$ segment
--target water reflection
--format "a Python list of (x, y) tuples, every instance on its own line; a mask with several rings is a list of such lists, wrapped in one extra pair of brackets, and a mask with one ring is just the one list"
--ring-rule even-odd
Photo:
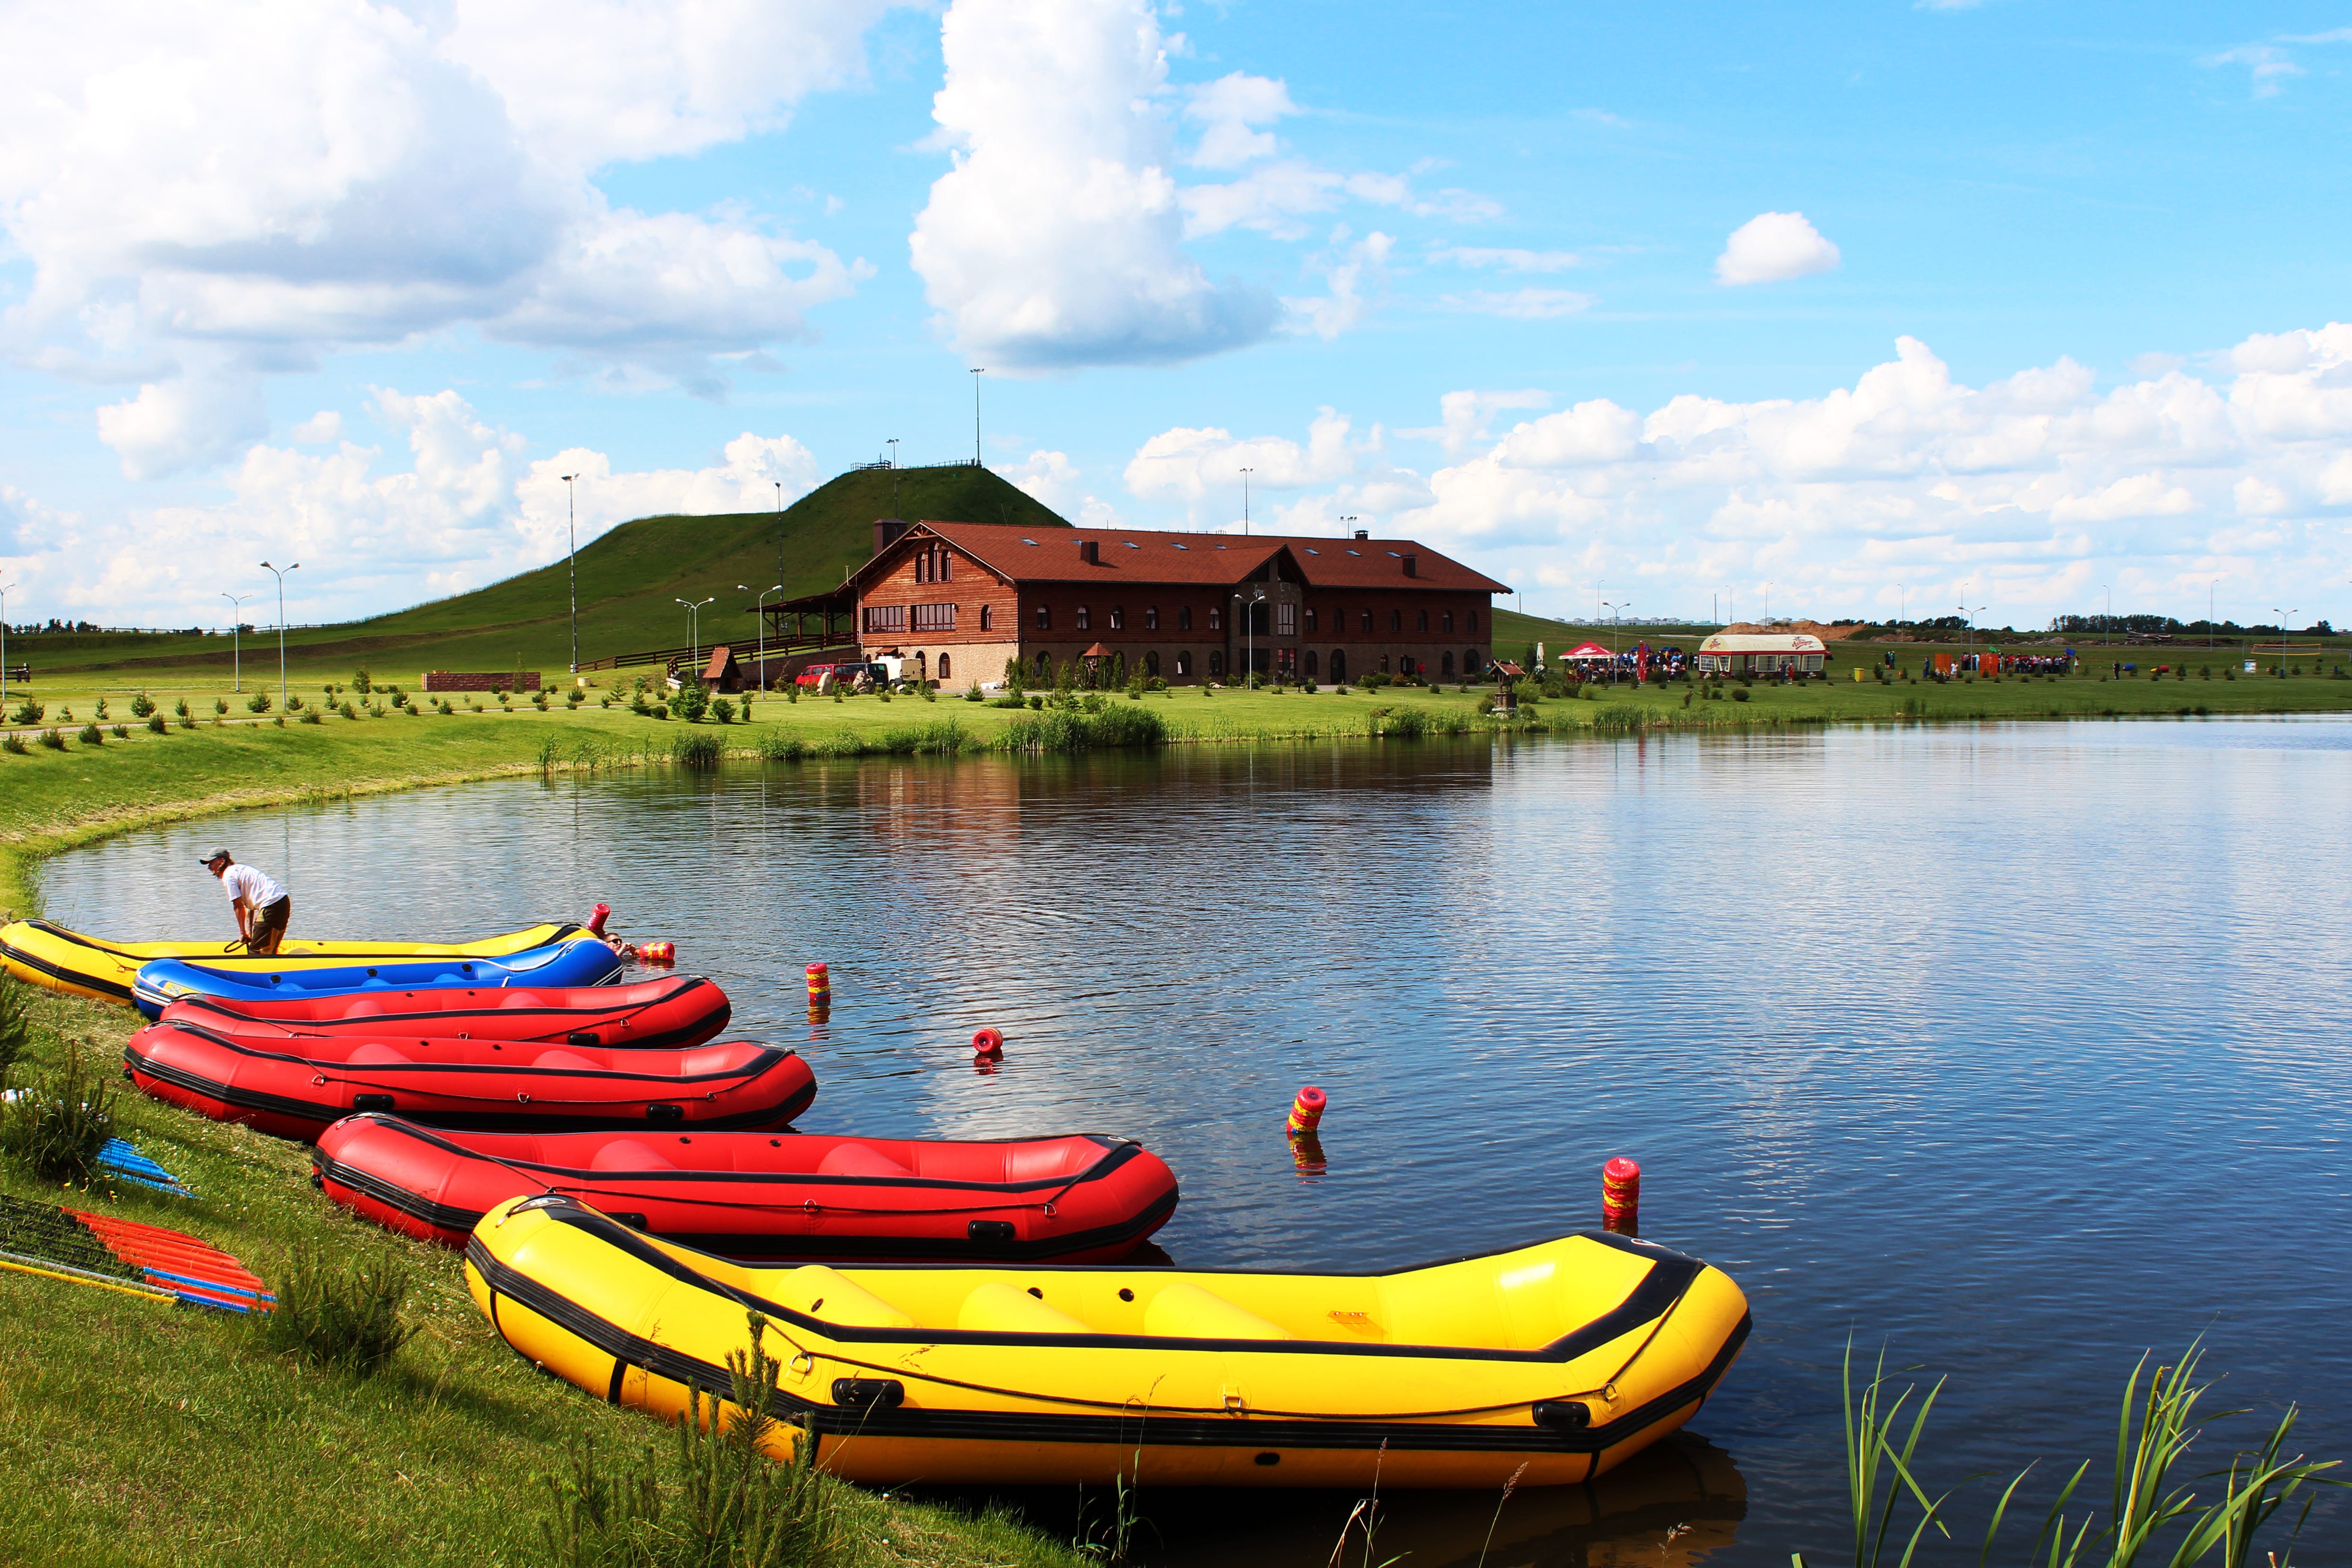
[[(1389, 1492), (1379, 1499), (1370, 1563), (1400, 1558), (1421, 1568), (1687, 1568), (1732, 1546), (1748, 1509), (1747, 1484), (1727, 1451), (1685, 1432), (1657, 1445), (1587, 1486), (1514, 1490), (1507, 1499), (1496, 1492)], [(1158, 1568), (1299, 1568), (1330, 1561), (1344, 1531), (1349, 1564), (1362, 1557), (1361, 1493), (1316, 1490), (1235, 1490), (1144, 1492), (1135, 1497), (1131, 1557)], [(1019, 1490), (992, 1494), (1035, 1525), (1064, 1539), (1108, 1541), (1116, 1500), (1106, 1495)], [(990, 1500), (978, 1494), (946, 1491), (917, 1494), (971, 1507)]]
[[(1698, 1427), (1740, 1460), (1754, 1510), (1736, 1543), (1643, 1542), (1764, 1564), (1841, 1538), (1836, 1373), (1848, 1333), (1953, 1378), (1937, 1408), (1939, 1475), (2009, 1472), (2039, 1455), (2064, 1471), (2107, 1443), (2105, 1415), (2137, 1353), (2205, 1335), (2235, 1406), (2303, 1402), (2313, 1451), (2352, 1455), (2352, 1364), (2319, 1353), (2352, 1290), (2352, 1012), (2339, 937), (2352, 909), (2352, 725), (2211, 721), (1486, 743), (1184, 748), (1169, 756), (825, 764), (470, 786), (143, 831), (58, 858), (44, 873), (53, 916), (113, 936), (226, 931), (218, 887), (188, 857), (218, 839), (289, 881), (310, 931), (367, 936), (496, 929), (611, 900), (630, 936), (677, 940), (681, 967), (721, 980), (744, 1033), (798, 1043), (820, 1078), (809, 1129), (902, 1136), (1004, 1136), (1093, 1129), (1140, 1137), (1178, 1170), (1185, 1200), (1159, 1243), (1186, 1265), (1396, 1268), (1596, 1225), (1605, 1159), (1641, 1162), (1643, 1234), (1715, 1261), (1749, 1292), (1757, 1331)], [(1284, 1135), (1293, 1095), (1309, 1082), (1330, 1096), (1315, 1150)], [(2306, 1552), (2352, 1554), (2333, 1500), (2305, 1527)], [(832, 965), (831, 1016), (808, 1021), (803, 965)], [(1004, 1031), (1005, 1056), (980, 1071), (969, 1042), (983, 1024)], [(2212, 1267), (2207, 1215), (2242, 1228)]]

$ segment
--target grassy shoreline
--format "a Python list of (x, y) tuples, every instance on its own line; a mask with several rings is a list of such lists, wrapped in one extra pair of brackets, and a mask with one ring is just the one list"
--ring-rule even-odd
[[(117, 694), (97, 747), (72, 737), (95, 712), (97, 693), (45, 695), (50, 723), (13, 730), (29, 743), (24, 755), (0, 755), (0, 910), (37, 911), (34, 874), (42, 858), (119, 831), (204, 815), (504, 777), (669, 764), (686, 736), (728, 758), (777, 759), (1016, 748), (1056, 740), (1023, 731), (1054, 716), (945, 698), (757, 699), (750, 723), (689, 725), (590, 703), (574, 711), (485, 704), (485, 711), (278, 723), (275, 715), (150, 732)], [(2352, 712), (2352, 679), (2314, 674), (2298, 677), (2145, 679), (2080, 676), (1935, 683), (1832, 682), (1721, 688), (1717, 697), (1687, 685), (1599, 688), (1590, 696), (1542, 700), (1508, 726), (1477, 713), (1482, 689), (1280, 692), (1195, 687), (1100, 699), (1104, 723), (1149, 713), (1166, 745), (1318, 741), (1463, 733), (1627, 734), (1668, 731), (1732, 731), (1828, 725), (2122, 717), (2191, 717)], [(214, 693), (153, 693), (162, 713), (184, 695), (193, 712), (209, 713)], [(42, 728), (58, 730), (62, 749), (37, 743)]]

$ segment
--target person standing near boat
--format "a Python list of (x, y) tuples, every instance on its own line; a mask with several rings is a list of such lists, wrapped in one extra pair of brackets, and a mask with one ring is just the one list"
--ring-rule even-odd
[(220, 847), (201, 859), (208, 870), (224, 883), (238, 924), (240, 937), (249, 953), (266, 956), (276, 955), (287, 933), (292, 904), (287, 891), (258, 868), (236, 863), (227, 850)]

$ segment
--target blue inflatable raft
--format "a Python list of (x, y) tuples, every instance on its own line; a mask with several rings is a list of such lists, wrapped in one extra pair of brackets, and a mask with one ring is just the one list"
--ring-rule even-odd
[(552, 945), (498, 957), (448, 957), (325, 967), (290, 967), (282, 971), (229, 970), (180, 958), (153, 959), (139, 967), (132, 990), (135, 1006), (152, 1020), (173, 1000), (199, 996), (223, 998), (309, 996), (383, 990), (586, 987), (612, 984), (624, 973), (624, 959), (603, 940), (583, 935)]

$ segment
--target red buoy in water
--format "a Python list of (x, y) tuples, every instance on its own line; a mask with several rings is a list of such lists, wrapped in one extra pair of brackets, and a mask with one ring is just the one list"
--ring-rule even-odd
[(992, 1027), (983, 1027), (973, 1034), (971, 1044), (975, 1058), (986, 1060), (1001, 1058), (1003, 1053), (1003, 1038), (1001, 1032)]
[(813, 1009), (829, 1008), (831, 998), (828, 966), (823, 962), (807, 965), (805, 972), (808, 1006)]
[(1641, 1172), (1638, 1164), (1630, 1158), (1616, 1156), (1606, 1162), (1603, 1171), (1603, 1228), (1630, 1236), (1637, 1233)]
[(650, 965), (669, 965), (675, 963), (675, 943), (671, 941), (646, 942), (638, 946), (637, 954), (641, 961)]
[(1286, 1131), (1294, 1137), (1316, 1133), (1328, 1103), (1328, 1096), (1318, 1087), (1308, 1084), (1298, 1091), (1289, 1113)]
[(604, 928), (612, 912), (610, 904), (599, 901), (594, 906), (585, 928), (593, 935), (602, 937), (605, 935)]

